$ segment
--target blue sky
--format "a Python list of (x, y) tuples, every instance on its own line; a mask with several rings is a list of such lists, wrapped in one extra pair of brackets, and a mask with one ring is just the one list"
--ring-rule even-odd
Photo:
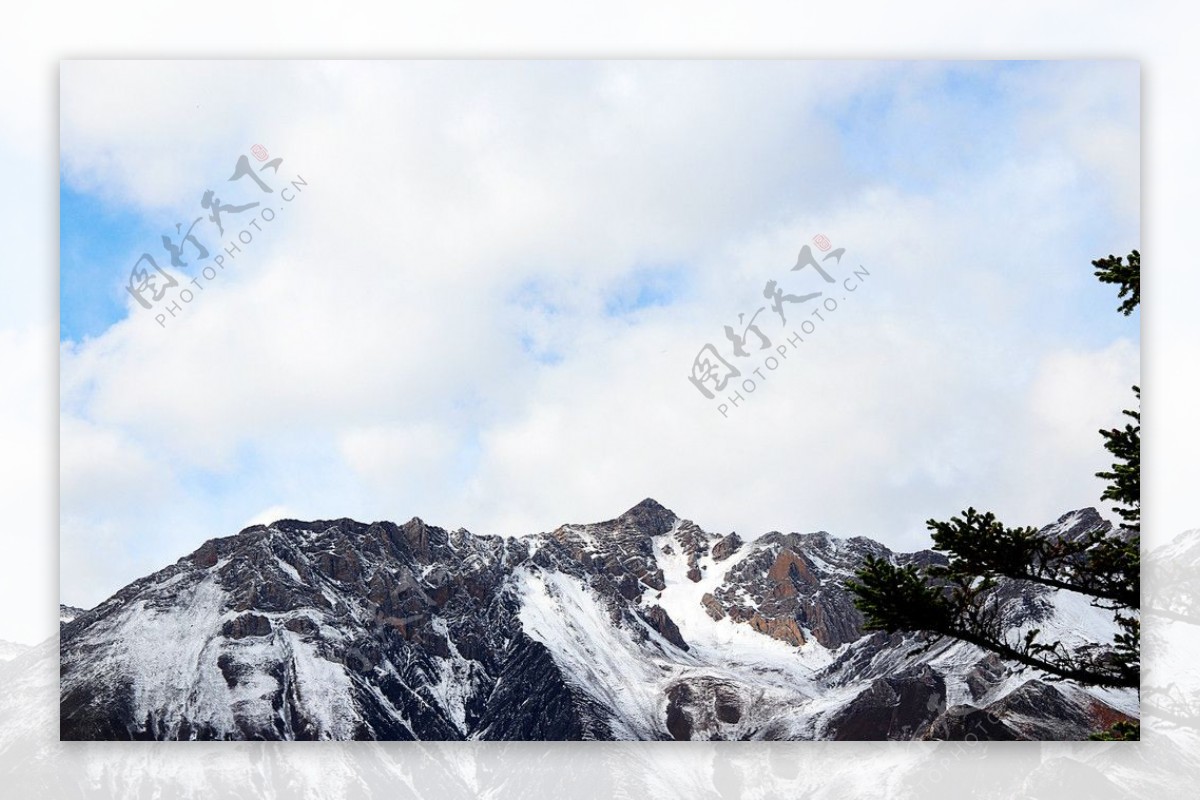
[(605, 301), (605, 312), (611, 317), (626, 317), (644, 309), (669, 305), (681, 301), (688, 288), (689, 271), (685, 265), (670, 266), (635, 266), (611, 291)]
[(129, 205), (114, 203), (98, 196), (73, 189), (64, 179), (60, 184), (60, 260), (61, 270), (60, 293), (60, 339), (79, 341), (88, 336), (95, 337), (126, 316), (129, 296), (122, 287), (140, 253), (152, 250), (157, 254), (161, 222)]

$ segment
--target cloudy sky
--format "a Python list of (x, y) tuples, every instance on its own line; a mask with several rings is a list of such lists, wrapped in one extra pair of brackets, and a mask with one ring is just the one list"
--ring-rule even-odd
[[(520, 62), (379, 63), (67, 62), (61, 66), (61, 591), (64, 602), (89, 606), (212, 538), (279, 517), (423, 520), (482, 533), (514, 534), (610, 518), (648, 495), (712, 531), (826, 530), (839, 536), (867, 535), (905, 550), (928, 544), (924, 521), (976, 505), (1014, 524), (1043, 525), (1068, 510), (1099, 503), (1106, 457), (1097, 428), (1119, 424), (1139, 371), (1139, 316), (1120, 317), (1114, 291), (1093, 279), (1090, 260), (1139, 247), (1138, 65), (1125, 63)], [(742, 374), (710, 401), (687, 379), (707, 343)], [(178, 284), (145, 310), (125, 288), (142, 252)], [(816, 269), (790, 269), (819, 234), (845, 253)], [(194, 232), (210, 258), (187, 245), (176, 268), (160, 242), (199, 218)], [(752, 332), (739, 358), (723, 329), (741, 330), (757, 310), (768, 350)], [(786, 326), (763, 293), (771, 279), (788, 295), (823, 294), (785, 307)], [(200, 203), (210, 189), (229, 210), (220, 233)], [(203, 272), (245, 230), (248, 236), (210, 281)], [(735, 408), (728, 399), (757, 366), (763, 373)], [(230, 181), (241, 155), (270, 194), (245, 175)], [(776, 370), (762, 361), (782, 346)]]

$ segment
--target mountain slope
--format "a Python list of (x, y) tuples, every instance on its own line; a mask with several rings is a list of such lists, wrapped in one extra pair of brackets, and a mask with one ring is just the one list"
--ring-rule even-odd
[[(61, 734), (64, 739), (866, 739), (961, 738), (984, 730), (993, 738), (1077, 739), (1118, 715), (1137, 715), (1136, 695), (1077, 691), (1010, 667), (968, 645), (947, 642), (916, 656), (910, 639), (861, 632), (861, 620), (842, 584), (869, 553), (906, 563), (938, 560), (934, 553), (896, 554), (866, 538), (839, 540), (826, 534), (769, 534), (751, 541), (708, 533), (649, 499), (613, 520), (516, 538), (482, 536), (428, 525), (285, 520), (208, 542), (179, 562), (128, 586), (103, 603), (63, 623), (61, 645)], [(1111, 638), (1112, 622), (1101, 609), (1030, 586), (1011, 587), (1011, 623), (1103, 642)], [(1104, 522), (1091, 509), (1060, 518), (1053, 533), (1067, 537)]]

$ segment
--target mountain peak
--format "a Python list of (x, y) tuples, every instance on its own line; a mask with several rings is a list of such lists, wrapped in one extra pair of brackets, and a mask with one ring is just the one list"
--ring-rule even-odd
[(670, 510), (665, 507), (655, 499), (647, 497), (634, 506), (627, 510), (626, 514), (640, 510), (658, 513), (666, 513), (673, 514)]
[(617, 518), (618, 522), (629, 524), (653, 536), (667, 533), (672, 529), (678, 519), (674, 512), (668, 509), (652, 498), (646, 498)]
[(1098, 529), (1106, 531), (1112, 529), (1112, 524), (1105, 520), (1094, 507), (1086, 507), (1081, 509), (1070, 511), (1060, 516), (1056, 522), (1041, 529), (1041, 535), (1068, 541), (1078, 541)]

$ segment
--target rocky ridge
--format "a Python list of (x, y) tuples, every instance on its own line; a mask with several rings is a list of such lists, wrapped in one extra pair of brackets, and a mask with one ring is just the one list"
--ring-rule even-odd
[[(1136, 714), (1136, 696), (1058, 686), (961, 643), (944, 643), (915, 656), (911, 638), (866, 632), (843, 583), (869, 553), (903, 563), (937, 561), (936, 553), (895, 554), (870, 539), (773, 532), (754, 539), (708, 533), (649, 498), (612, 520), (511, 539), (446, 530), (414, 518), (405, 524), (282, 520), (204, 543), (198, 550), (61, 624), (61, 733), (64, 739), (962, 739), (968, 736), (1013, 739), (1078, 739), (1110, 719)], [(1104, 642), (1112, 627), (1103, 612), (1039, 587), (1007, 587), (1013, 629), (1034, 625)], [(1047, 532), (1073, 537), (1104, 523), (1091, 509), (1062, 516)]]

